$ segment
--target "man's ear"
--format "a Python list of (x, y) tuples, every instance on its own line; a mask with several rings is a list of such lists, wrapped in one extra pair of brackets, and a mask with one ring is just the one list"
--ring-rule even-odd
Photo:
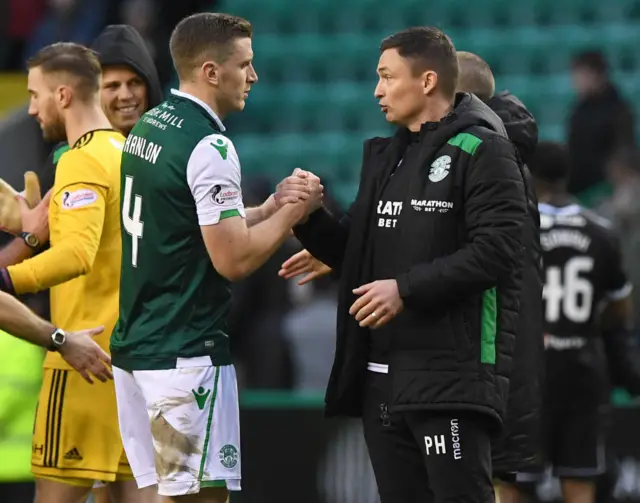
[(67, 109), (71, 104), (73, 93), (72, 87), (65, 85), (59, 85), (54, 92), (54, 98), (61, 109)]
[(216, 63), (212, 61), (208, 61), (202, 64), (201, 70), (206, 80), (211, 84), (215, 86), (219, 84), (220, 76), (220, 66)]
[(423, 73), (423, 94), (428, 95), (432, 93), (435, 89), (437, 85), (438, 81), (438, 76), (436, 72), (429, 70)]

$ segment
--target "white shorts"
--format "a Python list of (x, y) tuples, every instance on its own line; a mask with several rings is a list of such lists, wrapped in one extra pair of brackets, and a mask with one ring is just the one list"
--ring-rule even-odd
[(241, 471), (238, 392), (235, 368), (231, 365), (214, 368), (209, 357), (178, 359), (177, 369), (166, 370), (126, 371), (113, 367), (120, 429), (126, 454), (139, 489), (158, 483), (158, 493), (163, 496), (175, 496), (198, 493), (202, 487), (225, 487), (231, 491), (240, 491)]

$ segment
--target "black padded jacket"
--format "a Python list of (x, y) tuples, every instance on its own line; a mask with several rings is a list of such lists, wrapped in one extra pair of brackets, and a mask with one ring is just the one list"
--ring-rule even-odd
[[(416, 162), (402, 168), (410, 170), (412, 179), (406, 192), (398, 222), (400, 237), (391, 260), (405, 308), (394, 320), (389, 357), (389, 410), (470, 410), (485, 414), (499, 430), (505, 413), (522, 284), (523, 252), (522, 238), (527, 212), (522, 166), (498, 116), (472, 94), (459, 93), (452, 112), (439, 122), (425, 123), (420, 130), (421, 153)], [(408, 130), (400, 129), (394, 137), (365, 141), (360, 183), (357, 198), (344, 218), (338, 221), (322, 209), (313, 213), (306, 223), (293, 230), (309, 252), (340, 273), (340, 284), (336, 355), (326, 395), (326, 415), (361, 415), (363, 383), (367, 370), (367, 335), (347, 310), (356, 298), (351, 290), (374, 279), (369, 274), (371, 259), (370, 234), (376, 214), (376, 206), (385, 183), (402, 158), (408, 143)]]

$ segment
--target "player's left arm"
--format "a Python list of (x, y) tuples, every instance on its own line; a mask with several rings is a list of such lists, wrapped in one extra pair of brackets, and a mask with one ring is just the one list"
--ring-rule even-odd
[(109, 189), (107, 178), (104, 169), (94, 159), (78, 151), (73, 157), (66, 153), (59, 163), (51, 203), (59, 208), (58, 217), (54, 225), (59, 229), (57, 243), (44, 252), (19, 264), (0, 270), (0, 289), (11, 293), (20, 294), (41, 291), (88, 273), (92, 267), (100, 244)]
[(640, 355), (632, 329), (633, 325), (633, 316), (632, 285), (628, 280), (622, 266), (623, 262), (617, 238), (613, 237), (608, 243), (605, 253), (606, 262), (609, 266), (605, 279), (606, 303), (600, 318), (601, 328), (612, 381), (613, 385), (624, 387), (632, 394), (636, 395), (640, 394)]

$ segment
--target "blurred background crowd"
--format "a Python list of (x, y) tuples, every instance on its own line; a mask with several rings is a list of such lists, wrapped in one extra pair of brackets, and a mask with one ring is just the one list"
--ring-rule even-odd
[[(353, 200), (357, 188), (362, 140), (390, 132), (373, 96), (380, 39), (410, 25), (436, 25), (450, 35), (457, 49), (476, 53), (488, 62), (496, 78), (496, 91), (509, 90), (525, 103), (537, 120), (540, 138), (567, 142), (573, 162), (570, 191), (584, 204), (610, 219), (621, 232), (626, 268), (633, 283), (640, 286), (640, 155), (636, 145), (637, 92), (640, 88), (640, 0), (433, 0), (429, 2), (409, 0), (341, 0), (0, 0), (0, 178), (21, 181), (22, 172), (15, 173), (13, 158), (27, 156), (34, 163), (43, 162), (52, 147), (42, 142), (38, 125), (21, 123), (17, 118), (27, 102), (25, 60), (43, 46), (58, 41), (73, 41), (89, 45), (108, 24), (131, 24), (143, 35), (156, 64), (165, 93), (176, 83), (168, 48), (170, 32), (180, 19), (193, 12), (212, 10), (244, 16), (254, 24), (255, 67), (261, 81), (253, 88), (245, 112), (224, 121), (242, 160), (245, 205), (259, 205), (273, 190), (276, 183), (298, 166), (322, 176), (333, 211), (340, 212)], [(243, 389), (323, 391), (333, 355), (336, 304), (335, 285), (330, 277), (302, 287), (276, 276), (282, 262), (300, 248), (292, 238), (258, 273), (236, 286), (234, 311), (230, 328), (234, 356)], [(19, 435), (6, 435), (5, 424), (22, 411), (32, 411), (39, 387), (39, 351), (7, 337), (0, 339), (0, 466), (12, 443), (20, 443)], [(32, 360), (32, 379), (18, 378), (14, 368)], [(640, 290), (635, 295), (638, 327), (640, 323)]]

